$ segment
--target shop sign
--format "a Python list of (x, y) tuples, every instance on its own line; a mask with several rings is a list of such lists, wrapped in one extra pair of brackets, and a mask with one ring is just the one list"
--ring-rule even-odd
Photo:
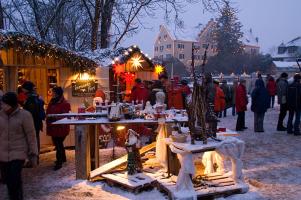
[(94, 80), (74, 80), (72, 84), (72, 96), (79, 97), (90, 97), (94, 96), (97, 89), (97, 85), (98, 85), (96, 81)]

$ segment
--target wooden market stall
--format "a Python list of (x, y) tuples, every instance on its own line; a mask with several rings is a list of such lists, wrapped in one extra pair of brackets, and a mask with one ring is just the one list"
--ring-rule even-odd
[[(16, 32), (0, 31), (0, 86), (3, 87), (4, 92), (11, 91), (17, 91), (17, 89), (25, 80), (32, 81), (37, 87), (37, 93), (45, 100), (46, 107), (51, 98), (51, 88), (55, 86), (61, 86), (64, 90), (64, 97), (70, 102), (72, 111), (77, 111), (78, 105), (82, 103), (85, 98), (92, 98), (99, 84), (105, 84), (101, 78), (95, 76), (97, 69), (97, 63), (90, 59), (56, 45), (43, 41), (41, 41), (32, 36)], [(41, 144), (51, 144), (50, 139), (45, 134), (41, 134)], [(108, 74), (104, 74), (106, 77)]]
[(109, 65), (110, 69), (110, 90), (115, 92), (111, 94), (111, 99), (116, 99), (115, 94), (119, 93), (123, 93), (122, 100), (129, 100), (129, 96), (131, 92), (131, 90), (135, 83), (135, 79), (138, 78), (145, 82), (149, 81), (158, 80), (159, 74), (164, 73), (165, 69), (161, 65), (154, 63), (148, 55), (143, 53), (138, 46), (135, 45), (118, 52), (113, 59), (111, 64)]

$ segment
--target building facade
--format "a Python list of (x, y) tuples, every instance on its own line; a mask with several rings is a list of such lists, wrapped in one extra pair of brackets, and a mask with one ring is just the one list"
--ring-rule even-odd
[(282, 43), (278, 46), (277, 51), (273, 56), (273, 63), (275, 67), (276, 74), (279, 75), (283, 72), (287, 73), (291, 76), (298, 72), (300, 73), (300, 70), (296, 61), (296, 60), (301, 58), (301, 36), (299, 36), (290, 41), (286, 43)]
[[(214, 31), (216, 26), (216, 22), (211, 18), (201, 31), (197, 34), (195, 38), (191, 37), (191, 38), (184, 37), (180, 38), (173, 34), (168, 30), (166, 26), (160, 24), (159, 33), (155, 40), (154, 47), (154, 58), (162, 61), (167, 60), (171, 58), (175, 58), (181, 62), (185, 65), (187, 69), (190, 69), (191, 64), (192, 50), (192, 44), (195, 48), (194, 55), (194, 61), (196, 66), (201, 65), (202, 63), (204, 53), (208, 45), (207, 54), (207, 58), (213, 56), (217, 54), (217, 45), (214, 39)], [(260, 50), (260, 47), (258, 43), (258, 38), (253, 35), (252, 29), (244, 32), (244, 37), (241, 39), (245, 53), (253, 55), (259, 54)]]

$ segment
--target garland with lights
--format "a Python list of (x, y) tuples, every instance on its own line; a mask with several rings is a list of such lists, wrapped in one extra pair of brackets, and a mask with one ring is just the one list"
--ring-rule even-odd
[(6, 31), (0, 30), (0, 49), (8, 49), (13, 48), (17, 51), (22, 51), (26, 55), (31, 55), (45, 57), (53, 57), (57, 59), (62, 59), (67, 65), (71, 67), (74, 72), (87, 72), (91, 74), (95, 74), (95, 71), (97, 66), (96, 62), (88, 58), (66, 49), (57, 45), (43, 41), (41, 41), (32, 36), (17, 32)]

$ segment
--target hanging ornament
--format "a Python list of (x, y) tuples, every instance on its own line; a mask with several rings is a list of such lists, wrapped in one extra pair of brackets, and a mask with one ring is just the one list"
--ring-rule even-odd
[(120, 74), (124, 72), (125, 70), (125, 64), (115, 64), (114, 63), (113, 68), (115, 74)]
[(123, 74), (123, 78), (125, 79), (126, 83), (130, 83), (134, 81), (135, 75), (134, 73), (126, 72)]
[(155, 73), (160, 74), (164, 71), (164, 67), (161, 65), (157, 64), (155, 67)]
[(139, 56), (132, 57), (130, 63), (131, 61), (131, 67), (133, 71), (138, 71), (139, 68), (142, 68), (142, 64), (141, 63), (145, 61), (142, 59), (141, 60), (141, 55)]

